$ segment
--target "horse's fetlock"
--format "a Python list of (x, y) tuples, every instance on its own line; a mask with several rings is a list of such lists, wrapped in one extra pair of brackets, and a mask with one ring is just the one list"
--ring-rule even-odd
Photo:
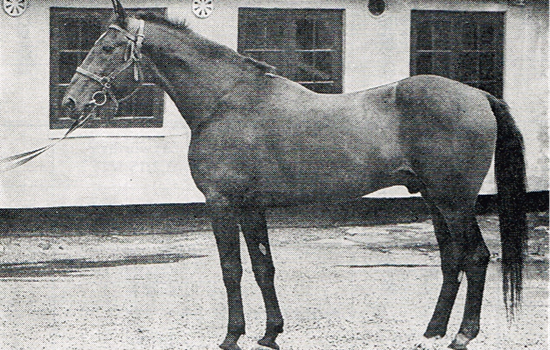
[(266, 335), (269, 334), (275, 335), (278, 334), (283, 333), (284, 323), (282, 319), (281, 319), (274, 322), (268, 322), (266, 325)]
[(444, 337), (445, 337), (447, 328), (445, 327), (439, 327), (436, 329), (431, 329), (431, 327), (429, 327), (429, 328), (422, 336), (428, 339), (440, 339)]
[(266, 264), (257, 264), (253, 265), (253, 271), (257, 279), (259, 279), (258, 278), (262, 280), (266, 279), (268, 280), (272, 280), (275, 274), (275, 268), (273, 264), (272, 263), (268, 263)]
[(228, 332), (223, 342), (219, 347), (224, 350), (241, 350), (241, 349), (237, 344), (238, 341), (241, 335), (244, 334), (244, 326), (242, 326), (242, 334), (238, 329), (237, 331), (233, 331), (231, 323), (228, 328)]
[(245, 334), (245, 324), (243, 323), (230, 323), (229, 325), (228, 323), (228, 328), (226, 340), (229, 339), (238, 339), (240, 336)]

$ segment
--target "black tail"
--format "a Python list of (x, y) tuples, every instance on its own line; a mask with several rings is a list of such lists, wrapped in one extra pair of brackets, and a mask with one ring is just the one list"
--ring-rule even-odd
[(495, 156), (495, 171), (498, 194), (498, 202), (502, 252), (502, 265), (504, 300), (509, 317), (513, 317), (515, 309), (521, 303), (522, 283), (524, 259), (527, 245), (526, 194), (526, 176), (524, 154), (523, 138), (515, 123), (506, 103), (489, 94), (488, 99), (497, 122), (497, 136)]

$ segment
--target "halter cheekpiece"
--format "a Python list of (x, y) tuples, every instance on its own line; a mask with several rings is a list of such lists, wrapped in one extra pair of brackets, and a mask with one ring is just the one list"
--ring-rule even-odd
[(95, 92), (92, 96), (91, 104), (98, 106), (104, 105), (110, 97), (117, 105), (131, 96), (139, 89), (139, 84), (130, 94), (118, 100), (112, 90), (112, 83), (120, 73), (133, 66), (134, 78), (135, 82), (140, 82), (142, 74), (140, 73), (141, 49), (144, 38), (144, 26), (145, 22), (139, 19), (139, 27), (135, 35), (115, 24), (110, 24), (109, 29), (114, 29), (124, 34), (128, 40), (128, 45), (124, 57), (124, 62), (120, 68), (116, 69), (108, 75), (102, 76), (89, 71), (81, 67), (77, 67), (76, 72), (85, 76), (95, 81), (101, 85), (102, 89)]

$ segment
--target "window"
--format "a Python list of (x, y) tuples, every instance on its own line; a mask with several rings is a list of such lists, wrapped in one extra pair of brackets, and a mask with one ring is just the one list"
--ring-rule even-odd
[(238, 51), (242, 54), (267, 63), (276, 67), (279, 74), (297, 82), (314, 91), (322, 93), (342, 93), (342, 44), (343, 10), (319, 9), (284, 9), (240, 8), (239, 13)]
[(504, 12), (462, 12), (440, 11), (412, 11), (411, 18), (411, 75), (422, 74), (435, 74), (454, 79), (489, 92), (494, 95), (501, 98), (503, 93), (503, 42)]
[[(59, 129), (68, 128), (73, 121), (69, 118), (64, 116), (61, 106), (61, 101), (67, 87), (77, 67), (81, 63), (100, 35), (107, 29), (107, 25), (112, 14), (112, 9), (62, 8), (51, 8), (50, 13), (50, 129)], [(115, 116), (107, 120), (98, 118), (89, 120), (83, 127), (92, 128), (162, 127), (164, 95), (161, 89), (153, 84), (150, 77), (145, 76), (143, 86), (132, 97), (120, 104), (119, 110)], [(164, 14), (165, 9), (156, 8), (144, 10)], [(128, 10), (129, 14), (136, 10)]]

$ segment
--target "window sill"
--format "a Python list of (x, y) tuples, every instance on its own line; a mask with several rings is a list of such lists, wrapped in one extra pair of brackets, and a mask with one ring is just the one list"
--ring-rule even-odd
[[(84, 128), (73, 131), (67, 138), (88, 138), (111, 137), (156, 137), (177, 136), (181, 136), (185, 134), (184, 130), (160, 128), (111, 128), (83, 129)], [(58, 139), (63, 137), (67, 131), (67, 129), (60, 129), (56, 130), (49, 130), (48, 137), (51, 139)]]

